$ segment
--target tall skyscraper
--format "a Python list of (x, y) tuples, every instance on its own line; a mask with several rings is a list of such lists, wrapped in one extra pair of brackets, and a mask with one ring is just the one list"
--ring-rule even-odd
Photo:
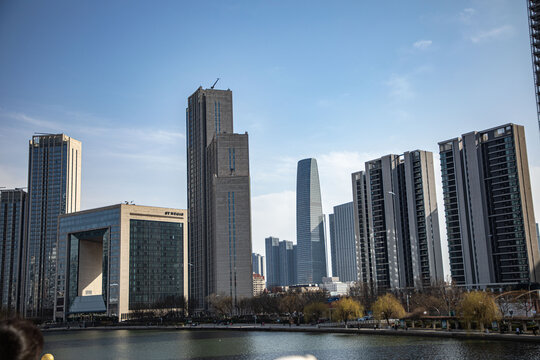
[(352, 174), (353, 202), (356, 249), (356, 254), (358, 281), (372, 287), (374, 286), (374, 266), (375, 260), (374, 253), (370, 239), (370, 235), (368, 214), (367, 187), (366, 177), (364, 171), (360, 171)]
[(459, 137), (439, 143), (446, 221), (446, 226), (450, 258), (451, 276), (455, 283), (472, 287), (485, 287), (491, 285), (540, 283), (540, 259), (536, 232), (524, 130), (523, 126), (512, 124), (506, 124), (491, 129), (470, 132)]
[(298, 257), (297, 268), (297, 280), (299, 284), (317, 283), (321, 283), (323, 277), (327, 277), (325, 234), (318, 170), (316, 159), (308, 158), (299, 161), (297, 169), (296, 212), (297, 244)]
[(23, 258), (25, 225), (26, 223), (26, 204), (27, 194), (21, 189), (16, 189), (12, 190), (0, 190), (0, 307), (12, 315), (20, 310), (21, 301), (20, 297), (23, 283), (23, 267), (24, 263)]
[(248, 134), (233, 134), (232, 92), (228, 90), (200, 89), (189, 97), (186, 113), (187, 147), (187, 183), (189, 255), (190, 270), (189, 275), (190, 305), (193, 310), (198, 311), (207, 309), (207, 297), (212, 294), (230, 295), (235, 303), (240, 297), (252, 297), (251, 231)]
[(540, 128), (540, 0), (527, 0), (529, 19), (529, 24), (531, 48), (533, 69), (533, 74), (535, 89), (537, 113), (537, 119)]
[(57, 228), (59, 215), (74, 212), (80, 210), (81, 178), (81, 142), (62, 134), (33, 136), (29, 144), (28, 205), (29, 203), (28, 219), (26, 265), (26, 272), (24, 312), (28, 317), (39, 317), (52, 319), (55, 294), (55, 284), (57, 249)]
[(261, 275), (264, 277), (266, 276), (265, 266), (266, 267), (265, 257), (261, 255), (256, 253), (252, 253), (252, 259), (253, 273), (255, 273)]
[[(434, 178), (432, 153), (419, 150), (397, 155), (389, 155), (367, 162), (365, 177), (361, 172), (353, 174), (353, 184), (355, 196), (356, 225), (359, 260), (360, 280), (367, 283), (373, 282), (377, 289), (381, 290), (403, 288), (422, 288), (443, 280), (442, 259)], [(367, 228), (369, 231), (369, 246), (362, 240)], [(364, 210), (367, 209), (367, 224)], [(371, 279), (368, 274), (374, 274)]]
[(354, 204), (351, 202), (340, 205), (334, 207), (334, 213), (330, 215), (330, 236), (332, 260), (332, 273), (333, 277), (338, 277), (343, 282), (358, 281), (357, 269), (355, 235), (354, 216)]

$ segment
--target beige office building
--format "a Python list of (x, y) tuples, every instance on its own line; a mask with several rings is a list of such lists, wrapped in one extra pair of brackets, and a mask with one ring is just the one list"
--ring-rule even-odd
[(99, 313), (117, 317), (121, 321), (129, 318), (129, 314), (135, 310), (156, 308), (157, 304), (165, 302), (177, 304), (179, 309), (183, 303), (183, 298), (187, 298), (187, 210), (121, 204), (59, 216), (58, 246), (58, 269), (56, 279), (55, 319), (60, 321), (82, 314)]

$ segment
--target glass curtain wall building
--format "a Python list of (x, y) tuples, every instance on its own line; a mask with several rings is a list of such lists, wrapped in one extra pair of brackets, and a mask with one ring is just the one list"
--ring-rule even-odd
[(260, 275), (264, 277), (266, 276), (266, 271), (265, 267), (266, 267), (265, 257), (261, 255), (256, 253), (252, 253), (252, 259), (253, 273), (255, 273)]
[(279, 280), (280, 286), (287, 286), (296, 284), (296, 262), (295, 251), (296, 245), (293, 245), (292, 241), (283, 240), (279, 244)]
[(62, 134), (48, 135), (33, 136), (29, 146), (28, 201), (28, 216), (27, 245), (25, 269), (24, 306), (23, 313), (28, 317), (38, 317), (52, 319), (54, 309), (57, 250), (56, 246), (58, 222), (58, 215), (74, 212), (80, 210), (81, 178), (81, 142)]
[(297, 280), (299, 284), (322, 283), (322, 278), (327, 276), (326, 248), (325, 243), (325, 224), (322, 209), (322, 205), (318, 169), (316, 159), (308, 158), (299, 161), (297, 169), (296, 210), (297, 248), (298, 255), (297, 262)]
[(297, 272), (296, 268), (297, 264), (297, 246), (290, 241), (287, 240), (279, 241), (279, 238), (273, 237), (269, 237), (265, 239), (267, 283), (267, 289), (272, 290), (272, 288), (277, 287), (295, 285), (297, 282)]
[(452, 279), (456, 284), (477, 288), (505, 285), (520, 285), (540, 282), (540, 264), (531, 189), (524, 130), (523, 126), (512, 124), (506, 124), (495, 128), (467, 133), (459, 137), (439, 143), (448, 244)]
[(165, 303), (171, 308), (184, 308), (184, 299), (187, 295), (187, 214), (184, 210), (120, 204), (60, 216), (58, 242), (58, 268), (55, 307), (55, 318), (60, 321), (64, 321), (72, 315), (98, 312), (93, 308), (85, 307), (86, 300), (93, 297), (93, 304), (101, 304), (102, 312), (107, 315), (117, 317), (120, 321), (128, 319), (133, 311), (153, 309)]
[(265, 244), (266, 266), (266, 284), (267, 288), (271, 290), (274, 286), (280, 286), (279, 265), (279, 238), (273, 237), (265, 238)]
[(354, 204), (352, 202), (340, 205), (334, 207), (334, 214), (329, 215), (330, 229), (330, 236), (332, 260), (332, 273), (333, 277), (338, 277), (343, 282), (358, 281), (357, 270), (356, 249), (354, 219)]
[(16, 189), (12, 190), (1, 190), (0, 195), (0, 307), (9, 314), (14, 314), (20, 311), (21, 300), (20, 298), (23, 284), (24, 264), (23, 260), (24, 248), (24, 227), (26, 223), (26, 202), (27, 196), (26, 192), (21, 189)]

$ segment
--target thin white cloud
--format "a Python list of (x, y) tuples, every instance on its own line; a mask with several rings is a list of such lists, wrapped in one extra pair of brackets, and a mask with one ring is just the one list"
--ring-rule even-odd
[(0, 109), (0, 116), (9, 119), (35, 126), (41, 128), (37, 130), (58, 130), (62, 128), (61, 124), (54, 122), (36, 118), (23, 113), (15, 112), (11, 112)]
[(473, 8), (465, 8), (460, 12), (459, 17), (462, 22), (469, 22), (476, 12), (477, 11)]
[(426, 49), (432, 45), (432, 40), (420, 40), (413, 43), (413, 47), (417, 49), (423, 50)]
[(500, 27), (499, 27), (485, 31), (478, 32), (478, 33), (470, 37), (470, 40), (474, 43), (478, 43), (482, 42), (495, 40), (509, 36), (513, 33), (514, 29), (511, 25), (505, 25)]
[(395, 98), (402, 100), (406, 100), (414, 97), (414, 92), (408, 76), (402, 76), (393, 74), (390, 78), (385, 84), (390, 88), (390, 94)]

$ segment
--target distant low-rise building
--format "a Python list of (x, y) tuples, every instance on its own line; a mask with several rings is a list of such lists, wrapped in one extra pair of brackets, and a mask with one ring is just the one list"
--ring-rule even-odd
[(348, 294), (349, 285), (350, 284), (339, 281), (339, 277), (323, 277), (322, 281), (321, 288), (329, 292), (331, 296), (343, 296)]
[(255, 296), (259, 295), (264, 292), (265, 288), (265, 280), (264, 276), (261, 275), (256, 273), (253, 273), (253, 295)]

